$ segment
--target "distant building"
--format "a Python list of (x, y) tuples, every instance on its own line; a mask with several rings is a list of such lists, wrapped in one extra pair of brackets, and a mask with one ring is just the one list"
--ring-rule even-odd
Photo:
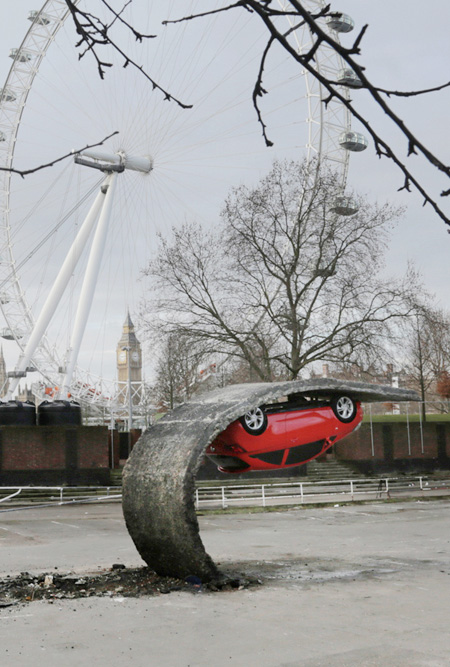
[(118, 380), (119, 384), (119, 393), (123, 398), (122, 402), (126, 402), (129, 381), (132, 383), (132, 389), (133, 403), (139, 403), (140, 398), (139, 385), (133, 387), (133, 383), (142, 383), (142, 353), (140, 343), (136, 336), (133, 323), (128, 312), (123, 326), (122, 335), (117, 345), (116, 351)]
[(0, 352), (0, 398), (4, 398), (7, 393), (9, 385), (9, 382), (6, 369), (6, 365), (3, 353), (3, 347), (1, 347)]
[(34, 403), (36, 402), (36, 398), (31, 389), (26, 384), (23, 390), (22, 390), (19, 385), (15, 398), (19, 401), (24, 402), (29, 401)]

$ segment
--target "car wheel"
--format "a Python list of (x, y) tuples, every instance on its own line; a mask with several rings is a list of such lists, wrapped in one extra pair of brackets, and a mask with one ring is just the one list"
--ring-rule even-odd
[(268, 421), (267, 422), (267, 417), (262, 408), (258, 407), (247, 412), (244, 416), (239, 419), (241, 423), (246, 432), (253, 435), (257, 435), (261, 434), (266, 430)]
[(333, 411), (338, 420), (344, 423), (348, 423), (354, 420), (355, 416), (356, 418), (357, 410), (356, 405), (354, 400), (347, 396), (336, 396), (332, 398), (331, 405)]

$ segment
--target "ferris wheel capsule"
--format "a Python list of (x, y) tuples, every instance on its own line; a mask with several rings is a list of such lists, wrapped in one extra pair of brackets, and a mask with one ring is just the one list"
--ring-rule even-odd
[(0, 88), (0, 103), (5, 102), (12, 102), (16, 101), (17, 98), (15, 94), (11, 89), (5, 88)]
[(355, 152), (360, 152), (365, 150), (368, 146), (368, 140), (363, 134), (355, 132), (343, 132), (339, 138), (339, 144), (344, 148), (350, 151)]
[(49, 25), (51, 21), (50, 17), (46, 14), (42, 13), (41, 11), (35, 10), (31, 10), (28, 15), (28, 20), (29, 20), (43, 26)]
[(359, 208), (356, 202), (353, 198), (348, 196), (343, 195), (335, 198), (333, 205), (330, 209), (330, 211), (338, 215), (349, 216), (356, 214), (358, 212)]
[(23, 335), (20, 331), (16, 330), (13, 333), (13, 330), (9, 327), (5, 327), (0, 330), (0, 337), (1, 337), (6, 340), (15, 340), (20, 339), (24, 336)]
[(9, 56), (11, 59), (16, 60), (22, 63), (30, 62), (33, 58), (33, 54), (29, 51), (25, 49), (17, 48), (12, 48), (10, 51)]
[(343, 33), (347, 33), (353, 30), (354, 26), (354, 21), (349, 15), (342, 13), (335, 12), (331, 15), (326, 17), (326, 22), (330, 28), (336, 32)]
[(349, 68), (345, 68), (340, 70), (337, 76), (337, 80), (339, 84), (352, 88), (357, 89), (363, 87), (363, 83), (361, 80), (353, 70)]

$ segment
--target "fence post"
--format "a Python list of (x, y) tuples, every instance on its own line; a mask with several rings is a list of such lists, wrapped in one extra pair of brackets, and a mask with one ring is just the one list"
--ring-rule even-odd
[(221, 489), (222, 491), (222, 508), (223, 510), (226, 506), (225, 501), (226, 501), (225, 494), (225, 489), (222, 485)]
[(196, 488), (195, 493), (195, 501), (196, 509), (200, 508), (199, 507), (199, 492), (198, 488)]
[[(422, 406), (420, 402), (419, 405), (419, 417), (420, 427), (421, 447), (421, 453), (424, 454), (424, 442), (423, 435), (422, 414)], [(425, 402), (423, 403), (424, 407), (424, 411), (426, 411), (426, 406)]]
[(304, 483), (300, 483), (300, 487), (301, 503), (305, 502), (304, 501), (303, 484)]
[(409, 416), (409, 403), (406, 403), (406, 408), (407, 426), (408, 446), (408, 455), (411, 456), (411, 444), (410, 435)]
[(62, 505), (63, 499), (63, 487), (60, 487), (60, 502)]
[(372, 457), (374, 457), (374, 443), (373, 430), (372, 411), (372, 405), (370, 402), (369, 407), (370, 424), (371, 442), (371, 449)]
[(264, 508), (266, 506), (265, 493), (265, 486), (263, 483), (262, 488), (262, 504)]
[(351, 499), (354, 500), (354, 493), (353, 484), (353, 480), (350, 480), (350, 487)]

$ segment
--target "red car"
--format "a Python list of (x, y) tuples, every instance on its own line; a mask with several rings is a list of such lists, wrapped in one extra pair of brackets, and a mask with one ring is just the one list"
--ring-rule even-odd
[(335, 443), (356, 429), (361, 423), (363, 415), (360, 403), (349, 396), (341, 395), (334, 395), (327, 399), (294, 395), (282, 402), (264, 405), (250, 411), (239, 419), (231, 423), (207, 448), (206, 454), (218, 467), (221, 472), (230, 473), (283, 469), (302, 465), (322, 454)]

